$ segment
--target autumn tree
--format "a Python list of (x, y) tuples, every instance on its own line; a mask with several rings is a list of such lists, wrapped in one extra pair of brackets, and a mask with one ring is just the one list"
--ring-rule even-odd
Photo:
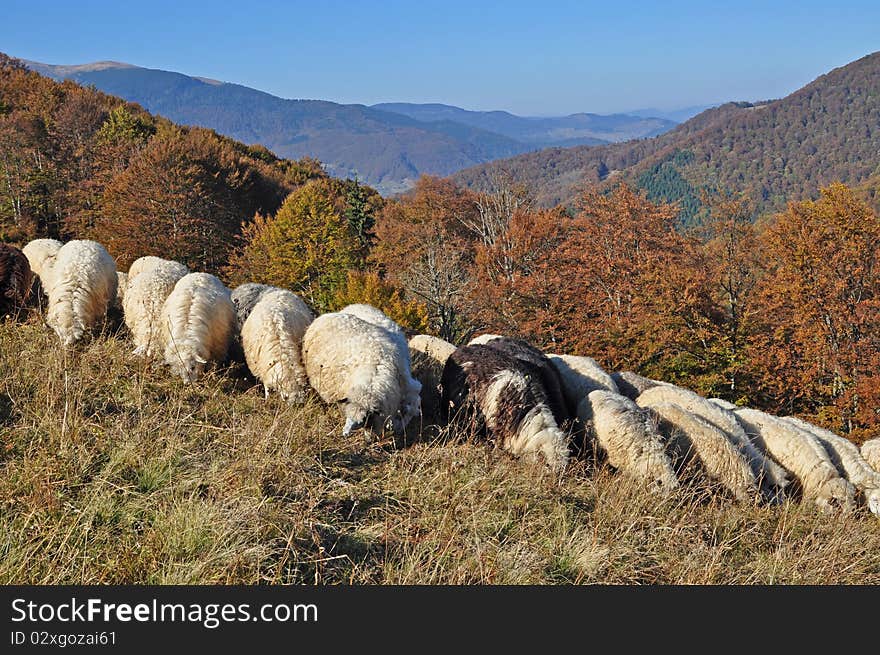
[(667, 354), (658, 364), (664, 378), (686, 382), (687, 386), (704, 395), (749, 403), (753, 400), (754, 382), (748, 360), (748, 342), (755, 328), (755, 314), (761, 310), (757, 305), (756, 286), (763, 269), (763, 258), (754, 223), (754, 207), (745, 196), (717, 193), (704, 195), (702, 202), (707, 211), (699, 224), (690, 231), (692, 239), (682, 239), (680, 255), (669, 259), (665, 280), (681, 290), (669, 289), (667, 312), (660, 312), (656, 335), (666, 344)]
[(374, 271), (352, 271), (347, 272), (346, 283), (337, 290), (333, 300), (333, 309), (339, 309), (349, 304), (358, 303), (369, 304), (381, 310), (405, 329), (412, 332), (423, 333), (428, 329), (428, 314), (426, 306), (418, 300), (407, 300), (401, 290), (383, 279)]
[(132, 159), (128, 166), (108, 183), (103, 194), (100, 214), (94, 218), (90, 237), (103, 243), (123, 267), (141, 255), (159, 255), (184, 262), (194, 270), (216, 272), (225, 262), (243, 223), (257, 212), (276, 209), (275, 190), (264, 183), (259, 172), (232, 147), (208, 130), (163, 126)]
[(335, 207), (335, 200), (327, 184), (320, 181), (311, 181), (290, 194), (274, 216), (257, 215), (252, 223), (244, 228), (242, 236), (243, 244), (231, 257), (224, 273), (231, 283), (258, 282), (291, 289), (318, 311), (326, 311), (332, 307), (337, 291), (346, 283), (348, 271), (356, 266), (359, 245), (346, 220)]
[(573, 222), (560, 210), (529, 210), (524, 207), (513, 208), (504, 225), (490, 240), (477, 243), (474, 265), (476, 283), (473, 287), (475, 314), (479, 329), (521, 337), (546, 347), (557, 344), (564, 331), (576, 323), (579, 312), (576, 306), (579, 289), (572, 286), (579, 278), (574, 272), (578, 268), (580, 257), (570, 262), (563, 258), (564, 243), (573, 237)]
[(880, 267), (877, 247), (880, 242), (880, 216), (844, 184), (836, 183), (822, 189), (819, 200), (791, 203), (769, 226), (761, 237), (767, 253), (769, 271), (761, 282), (762, 326), (751, 339), (751, 359), (762, 373), (761, 388), (770, 409), (783, 413), (801, 413), (831, 428), (852, 434), (857, 440), (866, 435), (876, 436), (880, 427)]
[(428, 307), (429, 331), (451, 342), (458, 342), (466, 338), (473, 329), (471, 290), (474, 282), (472, 269), (475, 247), (474, 237), (469, 225), (479, 219), (475, 195), (458, 188), (448, 180), (422, 176), (414, 188), (397, 200), (388, 202), (378, 217), (375, 229), (376, 241), (370, 260), (378, 265), (392, 283), (403, 288), (410, 297), (420, 300)]
[(565, 242), (563, 261), (581, 263), (560, 274), (573, 277), (581, 284), (579, 328), (569, 330), (565, 342), (584, 355), (594, 353), (607, 365), (614, 369), (629, 367), (646, 369), (649, 373), (672, 354), (657, 332), (675, 316), (677, 306), (693, 293), (692, 282), (672, 274), (682, 268), (676, 265), (686, 246), (686, 239), (676, 229), (678, 210), (674, 205), (654, 204), (625, 185), (621, 185), (608, 195), (588, 190), (580, 200), (580, 210), (575, 218), (577, 228), (572, 238)]

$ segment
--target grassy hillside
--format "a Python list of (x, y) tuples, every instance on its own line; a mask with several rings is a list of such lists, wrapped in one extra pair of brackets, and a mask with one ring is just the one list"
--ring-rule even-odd
[(559, 483), (543, 469), (478, 443), (461, 443), (451, 435), (412, 436), (407, 447), (365, 442), (361, 434), (342, 439), (338, 414), (313, 397), (301, 408), (263, 397), (262, 390), (236, 371), (219, 371), (187, 387), (159, 368), (132, 357), (124, 329), (106, 329), (103, 335), (65, 355), (36, 315), (23, 322), (0, 325), (0, 583), (807, 583), (880, 584), (880, 521), (863, 510), (852, 516), (825, 516), (808, 504), (788, 503), (779, 507), (739, 506), (708, 487), (690, 484), (668, 499), (653, 497), (605, 467), (578, 461)]
[(748, 192), (760, 211), (777, 210), (788, 201), (815, 196), (817, 189), (836, 180), (857, 185), (880, 169), (880, 53), (875, 53), (832, 71), (784, 99), (761, 103), (729, 103), (696, 116), (674, 130), (653, 139), (589, 148), (555, 149), (527, 154), (460, 172), (455, 179), (477, 189), (503, 169), (534, 192), (543, 205), (572, 204), (583, 186), (626, 180), (647, 190), (652, 200), (687, 202), (706, 188)]

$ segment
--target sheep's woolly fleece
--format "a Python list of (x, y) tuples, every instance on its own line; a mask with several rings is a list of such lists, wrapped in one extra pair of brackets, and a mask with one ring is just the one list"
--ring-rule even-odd
[(599, 389), (589, 393), (587, 397), (593, 429), (598, 445), (607, 455), (609, 463), (615, 468), (636, 479), (646, 482), (652, 490), (665, 493), (679, 487), (671, 462), (665, 452), (662, 438), (650, 413), (622, 395), (611, 391)]
[(569, 458), (568, 439), (559, 427), (548, 403), (547, 393), (539, 377), (534, 375), (532, 366), (504, 351), (480, 344), (458, 348), (448, 357), (441, 376), (441, 408), (443, 421), (470, 428), (471, 434), (484, 435), (514, 455), (541, 455), (552, 470), (558, 472), (564, 470)]
[(165, 363), (186, 382), (192, 382), (201, 377), (208, 362), (225, 360), (236, 319), (229, 291), (214, 275), (199, 272), (188, 274), (179, 279), (165, 301), (160, 312), (161, 338)]
[(255, 283), (245, 283), (232, 290), (231, 294), (231, 298), (235, 307), (239, 327), (243, 326), (246, 320), (263, 293), (280, 288), (263, 284)]
[(33, 274), (39, 279), (43, 292), (48, 295), (51, 271), (58, 253), (63, 245), (61, 242), (53, 239), (35, 239), (26, 244), (22, 250), (28, 261)]
[(161, 315), (164, 303), (174, 289), (177, 282), (189, 272), (186, 266), (177, 262), (168, 260), (152, 261), (148, 268), (144, 268), (132, 279), (129, 275), (129, 283), (123, 301), (123, 310), (125, 323), (131, 333), (134, 346), (133, 354), (139, 356), (157, 357), (163, 350)]
[(841, 477), (826, 451), (817, 438), (810, 433), (781, 418), (751, 408), (738, 408), (734, 414), (757, 444), (796, 476), (802, 488), (804, 497), (812, 500), (823, 510), (839, 509), (850, 512), (855, 506), (855, 489), (849, 482)]
[(874, 470), (880, 472), (880, 438), (869, 440), (863, 443), (860, 452), (862, 456), (870, 465)]
[(880, 515), (880, 473), (874, 470), (862, 456), (857, 446), (849, 440), (830, 431), (794, 417), (783, 418), (794, 425), (811, 433), (823, 446), (840, 474), (844, 475), (849, 482), (863, 494), (866, 504), (872, 513)]
[(56, 333), (64, 346), (70, 346), (82, 339), (87, 332), (97, 326), (104, 318), (116, 294), (117, 280), (115, 262), (101, 244), (87, 240), (72, 240), (63, 245), (58, 252), (50, 274), (51, 281), (48, 291), (49, 301), (46, 322)]
[[(405, 368), (410, 372), (410, 380), (416, 381), (411, 375), (412, 366), (408, 344), (405, 334), (401, 326), (376, 307), (368, 304), (358, 303), (347, 305), (338, 312), (355, 316), (366, 322), (386, 330), (394, 339), (398, 349), (398, 356), (404, 363)], [(421, 406), (420, 400), (421, 384), (419, 381), (418, 388), (412, 385), (405, 394), (402, 410), (403, 414), (404, 424), (408, 424), (410, 420), (419, 414)]]
[(313, 313), (300, 298), (288, 290), (278, 289), (262, 293), (241, 328), (241, 340), (246, 362), (251, 373), (263, 383), (267, 397), (270, 390), (277, 390), (283, 399), (293, 402), (304, 402), (308, 380), (301, 356), (302, 340), (308, 326), (314, 319)]
[(658, 415), (661, 421), (661, 431), (668, 435), (670, 452), (675, 452), (677, 457), (687, 464), (695, 455), (709, 479), (724, 486), (740, 501), (758, 500), (761, 495), (758, 481), (748, 461), (724, 432), (708, 421), (692, 413), (673, 403), (663, 402), (645, 405), (643, 399), (636, 401), (639, 405), (650, 409)]
[(422, 384), (421, 393), (421, 406), (423, 418), (431, 423), (439, 420), (440, 398), (439, 386), (441, 379), (443, 368), (449, 356), (456, 350), (456, 346), (437, 337), (420, 334), (411, 338), (408, 343), (410, 354), (412, 376)]
[(130, 266), (127, 273), (128, 277), (128, 283), (130, 284), (141, 274), (169, 260), (155, 256), (147, 255), (134, 260)]
[(674, 403), (686, 410), (705, 419), (726, 433), (737, 448), (749, 462), (756, 477), (761, 483), (764, 494), (769, 501), (781, 500), (778, 493), (789, 484), (788, 475), (784, 469), (754, 446), (734, 414), (730, 411), (724, 409), (693, 392), (683, 388), (667, 384), (658, 384), (642, 392), (638, 398), (641, 405), (654, 405), (664, 402)]
[(352, 430), (365, 426), (380, 433), (389, 428), (397, 435), (402, 434), (408, 421), (404, 412), (404, 404), (414, 402), (406, 396), (415, 389), (415, 404), (418, 409), (420, 384), (411, 377), (407, 361), (400, 356), (399, 344), (389, 331), (350, 314), (335, 312), (320, 315), (308, 327), (303, 338), (302, 355), (309, 382), (325, 402), (340, 405), (346, 420), (343, 434), (348, 435)]
[(619, 393), (618, 387), (610, 375), (604, 371), (593, 358), (582, 356), (548, 354), (547, 356), (559, 372), (562, 382), (562, 390), (569, 407), (576, 408), (576, 415), (583, 421), (589, 413), (588, 406), (585, 402), (589, 393), (595, 390), (600, 389)]
[(495, 335), (482, 335), (471, 341), (471, 345), (488, 347), (496, 350), (520, 362), (525, 373), (533, 376), (540, 380), (547, 397), (547, 403), (551, 410), (558, 426), (565, 429), (569, 427), (570, 420), (575, 413), (576, 406), (569, 406), (563, 390), (563, 381), (559, 371), (552, 361), (541, 351), (525, 340)]
[(0, 242), (0, 317), (17, 312), (24, 307), (30, 292), (33, 280), (33, 273), (27, 258), (22, 251), (12, 246)]
[(613, 372), (610, 376), (615, 383), (620, 393), (632, 400), (636, 400), (639, 395), (646, 390), (665, 383), (642, 376), (631, 371)]

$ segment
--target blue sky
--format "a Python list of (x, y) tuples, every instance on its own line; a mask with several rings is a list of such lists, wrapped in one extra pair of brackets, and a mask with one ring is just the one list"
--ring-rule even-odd
[(49, 63), (81, 63), (109, 59), (245, 84), (286, 98), (313, 98), (370, 104), (383, 101), (443, 102), (473, 109), (506, 109), (520, 114), (551, 115), (585, 111), (604, 113), (651, 106), (665, 109), (730, 100), (757, 100), (784, 96), (829, 70), (880, 49), (880, 1), (835, 1), (617, 2), (412, 0), (379, 2), (298, 1), (284, 2), (241, 1), (65, 2), (4, 0), (0, 20), (0, 52)]

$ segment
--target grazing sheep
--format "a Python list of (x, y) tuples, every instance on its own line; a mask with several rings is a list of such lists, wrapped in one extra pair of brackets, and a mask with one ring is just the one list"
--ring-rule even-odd
[(563, 381), (562, 390), (570, 407), (576, 407), (592, 390), (603, 389), (619, 394), (618, 388), (611, 376), (606, 373), (593, 358), (582, 356), (550, 354), (547, 355), (558, 371)]
[(445, 363), (441, 378), (441, 413), (444, 420), (462, 426), (470, 424), (474, 433), (483, 434), (514, 455), (541, 454), (552, 471), (561, 472), (567, 464), (569, 457), (568, 439), (559, 427), (549, 403), (549, 398), (540, 376), (534, 375), (534, 367), (503, 350), (480, 344), (458, 348), (450, 354)]
[(874, 470), (880, 472), (880, 438), (876, 438), (864, 442), (861, 447), (860, 452), (862, 456)]
[(405, 334), (401, 326), (388, 316), (381, 310), (371, 305), (362, 303), (356, 303), (345, 306), (338, 312), (353, 315), (369, 323), (384, 328), (406, 343), (406, 339)]
[(15, 314), (24, 307), (30, 293), (34, 276), (27, 257), (21, 250), (5, 243), (0, 243), (0, 318), (7, 315)]
[(663, 384), (660, 382), (640, 375), (630, 371), (624, 371), (611, 373), (612, 379), (618, 388), (619, 392), (631, 400), (635, 400), (643, 392), (648, 389)]
[(237, 287), (231, 291), (231, 298), (235, 308), (239, 327), (243, 326), (246, 320), (263, 293), (272, 290), (277, 290), (277, 287), (256, 283), (245, 283)]
[(805, 498), (812, 500), (823, 510), (840, 509), (848, 512), (855, 507), (855, 489), (849, 482), (842, 478), (820, 442), (812, 433), (778, 417), (751, 408), (738, 408), (734, 414), (743, 427), (761, 448), (765, 450), (794, 475), (800, 483)]
[(128, 283), (131, 284), (140, 274), (149, 270), (169, 260), (160, 257), (147, 255), (134, 260), (130, 266), (127, 274), (128, 278)]
[(738, 407), (737, 405), (726, 400), (719, 398), (709, 398), (708, 400), (714, 404), (724, 409), (731, 411), (735, 411)]
[(346, 437), (354, 430), (365, 426), (379, 434), (390, 428), (396, 436), (402, 435), (408, 423), (419, 412), (421, 384), (412, 378), (407, 356), (403, 358), (397, 341), (389, 331), (352, 315), (336, 312), (320, 315), (308, 327), (303, 338), (302, 356), (309, 382), (325, 402), (339, 404), (346, 418), (342, 434)]
[(795, 417), (790, 416), (783, 419), (811, 433), (823, 446), (840, 474), (845, 476), (847, 480), (863, 494), (867, 506), (872, 513), (880, 515), (880, 472), (875, 471), (862, 456), (858, 448), (853, 442), (830, 431), (807, 422)]
[(742, 453), (733, 443), (725, 432), (703, 418), (692, 413), (673, 403), (665, 402), (650, 404), (637, 400), (636, 403), (651, 410), (657, 414), (661, 422), (661, 431), (669, 435), (671, 449), (687, 464), (695, 455), (709, 479), (722, 485), (732, 493), (737, 500), (743, 501), (753, 500), (760, 497), (759, 483), (748, 461)]
[(123, 309), (124, 321), (130, 332), (135, 346), (133, 354), (137, 356), (157, 357), (163, 350), (161, 315), (165, 301), (174, 289), (177, 282), (189, 272), (186, 266), (176, 261), (162, 260), (150, 262), (150, 267), (142, 267), (139, 273), (133, 278), (129, 277), (129, 284), (123, 300)]
[(669, 384), (658, 384), (642, 392), (638, 398), (640, 405), (652, 405), (665, 402), (677, 404), (684, 409), (705, 419), (726, 433), (732, 440), (734, 444), (750, 463), (767, 499), (773, 502), (780, 500), (779, 494), (789, 483), (788, 475), (784, 469), (758, 449), (754, 445), (745, 432), (736, 417), (731, 411), (724, 409), (689, 390)]
[(503, 338), (501, 335), (486, 333), (472, 338), (467, 345), (486, 345), (490, 341)]
[(411, 338), (408, 343), (410, 355), (412, 376), (421, 383), (421, 407), (423, 420), (430, 423), (438, 422), (440, 418), (440, 384), (443, 368), (449, 356), (456, 350), (456, 346), (442, 339), (428, 335), (419, 334)]
[(35, 239), (26, 244), (22, 250), (27, 259), (30, 267), (36, 280), (40, 283), (43, 293), (47, 295), (50, 283), (50, 274), (58, 253), (63, 245), (61, 242), (53, 239)]
[(115, 262), (103, 247), (96, 242), (87, 240), (72, 240), (63, 245), (58, 251), (51, 269), (48, 293), (49, 298), (46, 322), (56, 333), (65, 347), (72, 345), (81, 339), (104, 318), (116, 294), (117, 279)]
[[(398, 348), (400, 358), (405, 362), (405, 367), (411, 372), (412, 366), (407, 339), (401, 326), (379, 309), (369, 304), (355, 303), (342, 308), (338, 313), (353, 315), (366, 322), (386, 330), (393, 337)], [(419, 398), (419, 405), (415, 406), (406, 401), (403, 411), (405, 415), (416, 417), (421, 410), (420, 397), (421, 387), (417, 389), (411, 389), (406, 395), (407, 399)]]
[(679, 486), (671, 462), (664, 450), (663, 441), (650, 413), (621, 394), (603, 389), (597, 389), (588, 394), (589, 413), (597, 443), (607, 455), (609, 463), (615, 468), (629, 476), (649, 483), (654, 491), (669, 492)]
[(164, 302), (160, 314), (161, 344), (163, 348), (165, 363), (188, 384), (202, 377), (206, 364), (210, 361), (221, 361), (225, 359), (235, 324), (235, 310), (228, 290), (219, 279), (209, 273), (187, 273), (177, 281), (173, 289)]
[(246, 362), (252, 374), (263, 383), (267, 399), (270, 390), (276, 389), (283, 399), (292, 402), (304, 402), (308, 381), (301, 354), (303, 336), (308, 326), (315, 318), (308, 306), (297, 296), (288, 290), (278, 289), (262, 293), (241, 328), (241, 340)]
[(577, 404), (569, 405), (563, 390), (563, 380), (560, 372), (552, 360), (540, 350), (526, 341), (521, 339), (487, 334), (474, 339), (467, 345), (483, 345), (503, 352), (521, 362), (528, 368), (528, 373), (540, 379), (547, 396), (547, 401), (556, 421), (560, 428), (567, 429), (576, 410)]

